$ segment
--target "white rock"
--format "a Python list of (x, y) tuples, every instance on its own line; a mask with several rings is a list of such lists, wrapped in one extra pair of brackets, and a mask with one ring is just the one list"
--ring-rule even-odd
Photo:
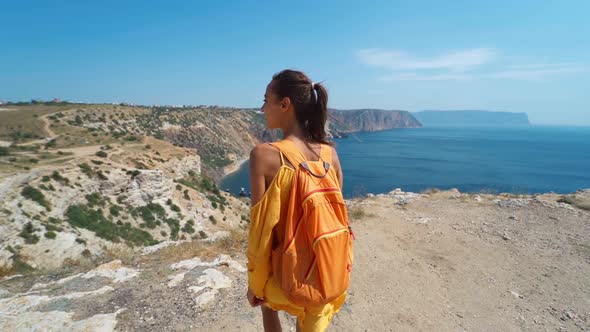
[(34, 284), (30, 291), (46, 288), (56, 284), (62, 284), (78, 277), (88, 279), (99, 276), (100, 277), (104, 277), (112, 279), (112, 282), (116, 283), (125, 281), (135, 277), (140, 274), (140, 270), (123, 267), (120, 260), (116, 260), (103, 264), (92, 270), (86, 273), (81, 273), (64, 278), (59, 280), (44, 284), (40, 283)]
[(2, 282), (10, 280), (16, 278), (23, 277), (23, 275), (19, 274), (15, 274), (17, 275), (13, 275), (5, 277), (2, 280)]
[(226, 238), (230, 236), (230, 232), (228, 231), (220, 231), (213, 233), (211, 236), (203, 241), (207, 242), (212, 242), (217, 241), (221, 239)]
[(419, 224), (427, 224), (431, 221), (433, 220), (430, 218), (423, 217), (419, 217), (415, 222)]
[(213, 289), (212, 290), (205, 292), (197, 297), (195, 300), (197, 308), (202, 308), (214, 300), (215, 296), (218, 292), (217, 290)]
[(206, 286), (191, 286), (187, 288), (189, 289), (189, 290), (194, 293), (198, 293), (206, 288)]
[(11, 294), (10, 292), (3, 289), (0, 289), (0, 298), (4, 297), (8, 297), (6, 296)]
[(185, 242), (189, 242), (188, 240), (174, 241), (170, 240), (166, 240), (155, 245), (144, 247), (142, 250), (142, 255), (146, 255), (151, 254), (169, 246), (175, 246)]
[(53, 311), (47, 312), (28, 312), (22, 313), (17, 316), (0, 316), (0, 331), (44, 331), (51, 332), (76, 331), (109, 332), (114, 330), (117, 323), (116, 316), (126, 309), (121, 309), (114, 313), (100, 314), (92, 316), (86, 319), (74, 321), (72, 317), (76, 314), (72, 312)]
[(140, 174), (138, 175), (131, 181), (126, 189), (126, 197), (127, 195), (126, 203), (136, 207), (143, 206), (148, 204), (155, 200), (163, 200), (163, 201), (172, 196), (173, 190), (173, 181), (164, 175), (162, 171), (158, 170), (141, 170)]
[(172, 264), (170, 268), (174, 270), (181, 269), (185, 269), (189, 270), (193, 269), (198, 266), (207, 267), (212, 267), (222, 265), (226, 265), (235, 270), (239, 272), (246, 272), (246, 268), (245, 268), (238, 263), (232, 260), (230, 256), (222, 254), (211, 262), (202, 262), (200, 258), (197, 257)]
[[(77, 235), (75, 233), (61, 232), (56, 232), (56, 239), (49, 239), (39, 234), (40, 241), (35, 245), (29, 245), (22, 247), (21, 254), (28, 258), (26, 263), (45, 267), (55, 269), (63, 265), (66, 259), (78, 260), (85, 247), (76, 242)], [(42, 228), (42, 226), (37, 228)]]
[(60, 279), (59, 280), (48, 283), (37, 283), (33, 285), (29, 291), (33, 291), (35, 290), (47, 288), (47, 287), (55, 285), (62, 284), (69, 281), (79, 277), (83, 275), (83, 273), (79, 273), (77, 274)]
[(197, 282), (198, 285), (206, 287), (213, 289), (218, 289), (227, 288), (231, 287), (232, 282), (230, 278), (224, 275), (221, 271), (211, 268), (205, 270), (199, 278)]
[(170, 268), (174, 270), (179, 269), (187, 269), (189, 270), (194, 268), (198, 266), (202, 266), (202, 263), (200, 257), (196, 257), (191, 259), (185, 260), (175, 263), (170, 266)]
[(201, 165), (200, 156), (195, 154), (196, 155), (187, 155), (180, 159), (174, 158), (171, 159), (161, 166), (161, 168), (169, 172), (174, 174), (174, 178), (182, 178), (188, 176), (189, 171), (193, 171), (197, 174), (201, 174)]
[(182, 272), (184, 273), (181, 273), (174, 275), (168, 277), (169, 281), (167, 285), (170, 288), (176, 287), (178, 284), (184, 280), (185, 274), (187, 272)]
[[(7, 250), (0, 250), (0, 268), (10, 269), (12, 267), (13, 263), (12, 258), (14, 254)], [(5, 234), (1, 228), (0, 226), (0, 234)]]
[(105, 286), (97, 290), (85, 292), (76, 292), (64, 295), (54, 297), (50, 297), (45, 295), (32, 295), (16, 296), (4, 299), (0, 299), (0, 318), (4, 315), (12, 316), (21, 314), (27, 311), (31, 308), (40, 304), (59, 299), (75, 299), (87, 296), (98, 295), (106, 293), (114, 290), (115, 289), (109, 286)]
[(115, 283), (122, 282), (133, 278), (140, 274), (140, 270), (124, 267), (122, 266), (122, 262), (119, 260), (115, 260), (101, 265), (95, 269), (88, 272), (81, 277), (88, 279), (96, 276), (100, 276), (110, 278)]

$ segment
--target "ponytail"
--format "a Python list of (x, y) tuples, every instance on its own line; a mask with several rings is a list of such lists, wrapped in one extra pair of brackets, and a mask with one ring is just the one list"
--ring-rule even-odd
[(294, 107), (296, 119), (306, 135), (305, 139), (309, 142), (325, 144), (331, 144), (327, 139), (326, 128), (325, 128), (328, 115), (328, 93), (324, 86), (320, 83), (314, 83), (303, 73), (299, 71), (289, 70), (283, 70), (272, 77), (276, 83), (273, 90), (280, 98), (289, 97)]

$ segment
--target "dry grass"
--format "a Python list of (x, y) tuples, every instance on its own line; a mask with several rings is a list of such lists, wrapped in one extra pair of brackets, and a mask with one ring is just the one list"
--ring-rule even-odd
[(423, 190), (422, 189), (421, 194), (429, 195), (432, 194), (439, 193), (441, 190), (437, 188), (427, 188)]
[(370, 216), (370, 215), (366, 213), (365, 209), (361, 206), (353, 206), (355, 207), (350, 207), (348, 210), (348, 214), (351, 221), (358, 221)]
[(566, 203), (581, 209), (585, 210), (590, 211), (590, 200), (580, 198), (575, 195), (569, 195), (565, 196), (562, 196), (562, 197), (558, 199), (558, 202)]
[(117, 246), (112, 246), (106, 249), (104, 254), (99, 258), (103, 262), (109, 262), (113, 260), (119, 259), (125, 265), (131, 264), (135, 261), (138, 254), (134, 249), (125, 245), (115, 245)]
[(15, 111), (0, 112), (0, 139), (8, 139), (11, 132), (18, 130), (25, 132), (37, 133), (43, 136), (43, 122), (38, 118), (43, 115), (57, 112), (76, 107), (76, 105), (33, 105), (21, 106), (7, 105), (6, 108), (15, 109), (17, 110)]
[(15, 273), (15, 271), (14, 267), (10, 267), (3, 265), (5, 266), (0, 266), (0, 278), (3, 278), (7, 276), (11, 275)]
[(175, 246), (170, 246), (162, 249), (155, 254), (136, 257), (141, 263), (159, 262), (172, 263), (187, 259), (193, 258), (197, 256), (205, 260), (210, 260), (215, 258), (220, 254), (230, 254), (238, 252), (245, 252), (247, 240), (247, 231), (239, 229), (233, 229), (229, 231), (229, 236), (223, 238), (212, 242), (207, 242), (200, 240), (194, 240), (190, 242), (186, 242)]

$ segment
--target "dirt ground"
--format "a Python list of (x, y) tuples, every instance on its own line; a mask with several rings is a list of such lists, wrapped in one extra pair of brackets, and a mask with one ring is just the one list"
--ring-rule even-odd
[[(350, 206), (352, 225), (356, 235), (354, 268), (348, 298), (340, 313), (335, 317), (329, 331), (588, 331), (590, 327), (590, 212), (557, 201), (558, 195), (516, 197), (464, 194), (450, 191), (422, 195), (398, 193), (351, 201)], [(132, 267), (142, 271), (136, 279), (110, 285), (114, 288), (112, 292), (74, 300), (67, 305), (58, 303), (51, 309), (75, 312), (74, 319), (82, 319), (101, 313), (108, 313), (125, 308), (117, 317), (116, 331), (262, 331), (260, 309), (248, 307), (246, 300), (246, 274), (222, 265), (218, 269), (232, 280), (231, 287), (220, 290), (208, 307), (200, 308), (195, 307), (195, 296), (186, 289), (195, 283), (202, 269), (191, 270), (177, 287), (166, 287), (173, 272), (169, 266), (171, 257), (163, 258), (156, 253)], [(0, 288), (13, 293), (22, 292), (39, 280), (22, 277), (0, 283)], [(294, 319), (281, 315), (284, 331), (294, 330)], [(229, 252), (244, 267), (245, 258), (242, 252)], [(95, 280), (90, 290), (98, 289), (105, 284)]]

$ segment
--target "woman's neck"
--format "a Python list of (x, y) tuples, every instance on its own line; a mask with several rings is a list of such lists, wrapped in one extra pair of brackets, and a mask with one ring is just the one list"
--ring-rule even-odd
[(281, 128), (283, 133), (283, 138), (285, 139), (296, 140), (304, 142), (306, 142), (306, 136), (307, 136), (304, 131), (298, 124), (296, 121), (293, 121), (291, 126)]

